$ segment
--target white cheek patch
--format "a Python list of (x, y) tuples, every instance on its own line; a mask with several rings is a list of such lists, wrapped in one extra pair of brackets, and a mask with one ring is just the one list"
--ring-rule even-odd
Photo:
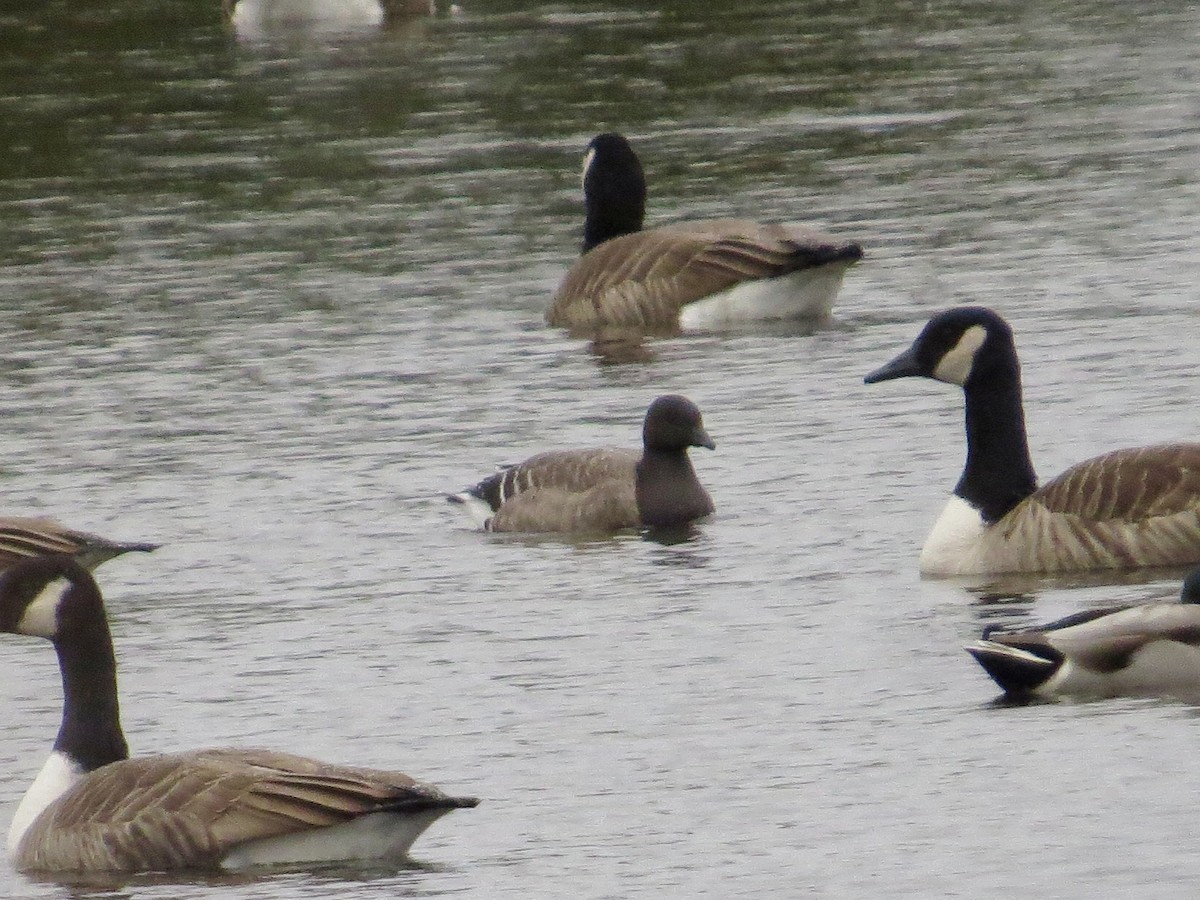
[(43, 589), (28, 605), (17, 626), (17, 633), (50, 639), (54, 638), (57, 632), (57, 610), (63, 594), (71, 586), (65, 578), (56, 578), (47, 584)]
[(983, 325), (973, 325), (962, 334), (958, 341), (942, 358), (933, 372), (934, 379), (963, 387), (970, 376), (976, 354), (988, 336), (986, 329)]
[(595, 149), (592, 148), (587, 151), (582, 164), (581, 175), (581, 188), (585, 187), (587, 175), (591, 165), (594, 160), (596, 153)]

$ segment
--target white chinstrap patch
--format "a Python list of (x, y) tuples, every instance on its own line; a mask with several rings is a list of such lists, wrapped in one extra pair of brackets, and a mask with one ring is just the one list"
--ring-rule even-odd
[(587, 175), (596, 155), (596, 149), (590, 148), (585, 155), (581, 169), (581, 188), (585, 187)]
[(810, 318), (820, 320), (828, 317), (850, 262), (842, 264), (832, 264), (801, 270), (785, 276), (744, 282), (725, 291), (713, 294), (686, 305), (680, 312), (680, 326), (684, 329), (704, 329), (744, 321), (782, 320)]
[(70, 582), (60, 577), (49, 582), (43, 589), (28, 605), (17, 626), (17, 633), (49, 639), (56, 637), (58, 627), (57, 618), (58, 608), (64, 592), (70, 588)]
[(980, 571), (979, 556), (983, 548), (982, 542), (987, 529), (979, 510), (957, 495), (952, 495), (927, 538), (920, 554), (919, 569), (924, 574), (945, 575), (971, 574)]
[(977, 352), (987, 338), (987, 329), (981, 325), (973, 325), (964, 331), (955, 346), (945, 353), (934, 370), (933, 377), (938, 380), (963, 387), (970, 376)]
[(10, 858), (14, 856), (24, 835), (40, 814), (67, 791), (83, 774), (79, 766), (66, 755), (54, 750), (22, 798), (15, 813), (8, 833), (7, 850)]
[(453, 495), (454, 499), (459, 503), (475, 527), (484, 528), (487, 522), (495, 513), (487, 502), (466, 491)]

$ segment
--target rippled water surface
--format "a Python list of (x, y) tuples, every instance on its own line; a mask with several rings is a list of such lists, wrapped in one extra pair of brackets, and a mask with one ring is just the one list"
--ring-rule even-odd
[[(1042, 476), (1112, 446), (1197, 437), (1200, 12), (1187, 2), (904, 3), (467, 1), (423, 20), (314, 22), (252, 9), (231, 32), (213, 0), (117, 0), (0, 16), (0, 396), (6, 413), (0, 461), (6, 513), (41, 513), (115, 537), (164, 541), (153, 556), (115, 560), (102, 569), (120, 660), (126, 730), (139, 753), (220, 744), (270, 745), (341, 761), (400, 768), (485, 803), (441, 820), (414, 847), (414, 869), (69, 887), (0, 871), (0, 897), (665, 897), (1193, 896), (1200, 863), (1193, 843), (1200, 722), (1188, 706), (1136, 701), (1008, 708), (960, 646), (988, 623), (1042, 620), (1100, 602), (1173, 597), (1175, 573), (1149, 573), (1122, 584), (1025, 581), (981, 587), (918, 579), (915, 555), (963, 462), (961, 394), (927, 381), (864, 386), (861, 376), (905, 347), (931, 312), (962, 301), (993, 305), (1013, 321), (1024, 365), (1031, 444)], [(541, 311), (580, 240), (578, 166), (586, 140), (605, 128), (630, 134), (650, 175), (652, 219), (723, 214), (810, 221), (862, 241), (869, 257), (847, 275), (834, 326), (664, 337), (623, 355), (543, 327)], [(503, 463), (552, 446), (634, 445), (648, 400), (678, 390), (699, 402), (719, 449), (694, 455), (719, 511), (684, 541), (499, 539), (474, 533), (441, 498)], [(59, 716), (58, 676), (49, 646), (9, 636), (0, 642), (0, 806), (9, 814), (48, 750)]]

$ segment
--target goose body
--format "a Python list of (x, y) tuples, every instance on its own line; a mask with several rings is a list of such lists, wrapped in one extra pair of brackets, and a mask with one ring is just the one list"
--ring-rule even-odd
[(984, 637), (965, 648), (1008, 695), (1015, 697), (1060, 697), (1099, 698), (1121, 696), (1168, 696), (1191, 701), (1200, 700), (1200, 569), (1185, 580), (1180, 603), (1165, 603), (1109, 608), (1077, 614), (1038, 629), (1015, 632), (986, 632)]
[(54, 873), (200, 870), (241, 870), (261, 866), (299, 866), (402, 858), (414, 840), (436, 819), (455, 808), (476, 806), (477, 799), (451, 796), (398, 772), (328, 764), (291, 754), (265, 750), (217, 749), (130, 758), (120, 723), (113, 647), (100, 591), (87, 571), (65, 555), (29, 559), (0, 575), (0, 630), (51, 639), (58, 653), (63, 683), (63, 719), (51, 756), (17, 808), (8, 836), (8, 853), (18, 870)]
[(647, 186), (639, 159), (623, 136), (607, 132), (592, 139), (585, 161), (583, 178), (586, 210), (584, 253), (561, 281), (546, 316), (549, 325), (589, 331), (606, 326), (692, 329), (716, 327), (742, 321), (828, 317), (847, 268), (862, 257), (862, 246), (805, 226), (760, 223), (737, 219), (701, 220), (642, 230)]
[(1028, 448), (1022, 402), (1020, 371), (1012, 331), (1003, 318), (982, 307), (957, 307), (933, 317), (909, 349), (865, 378), (868, 383), (918, 375), (962, 386), (966, 401), (967, 460), (951, 498), (923, 545), (919, 563), (921, 572), (930, 575), (968, 575), (986, 573), (1057, 572), (1183, 565), (1200, 562), (1200, 443), (1176, 443), (1118, 450), (1079, 463), (1039, 488)]
[(504, 469), (448, 499), (464, 506), (475, 521), (489, 531), (604, 533), (635, 527), (680, 525), (714, 512), (712, 500), (697, 478), (687, 452), (690, 446), (716, 447), (704, 427), (699, 409), (690, 401), (678, 395), (664, 395), (650, 405), (643, 424), (643, 450), (605, 449), (558, 450), (542, 453)]
[(157, 544), (116, 542), (94, 534), (67, 528), (50, 519), (22, 517), (0, 517), (0, 571), (28, 557), (57, 554), (70, 555), (83, 566), (90, 570), (111, 559), (128, 552), (150, 552), (158, 548)]

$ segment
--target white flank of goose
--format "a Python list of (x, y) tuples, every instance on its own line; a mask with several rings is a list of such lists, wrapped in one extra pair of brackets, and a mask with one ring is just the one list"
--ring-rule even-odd
[(576, 330), (594, 330), (602, 326), (701, 329), (754, 320), (827, 319), (847, 268), (863, 257), (862, 246), (806, 226), (759, 223), (737, 219), (699, 220), (642, 230), (647, 187), (640, 161), (624, 136), (608, 132), (592, 139), (584, 163), (585, 228), (582, 255), (561, 282), (546, 315), (548, 324)]
[(548, 451), (506, 468), (448, 499), (464, 506), (475, 522), (490, 531), (604, 533), (640, 526), (678, 526), (714, 512), (712, 498), (699, 482), (687, 452), (693, 446), (715, 449), (715, 444), (704, 427), (700, 411), (689, 399), (678, 395), (666, 395), (653, 400), (644, 419), (642, 452), (620, 449), (591, 449)]
[(1200, 562), (1200, 443), (1173, 443), (1114, 451), (1079, 463), (1039, 488), (1028, 448), (1023, 408), (1020, 369), (1011, 328), (1000, 316), (982, 307), (958, 307), (932, 317), (909, 349), (864, 379), (870, 383), (917, 375), (963, 387), (968, 451), (964, 470), (944, 511), (926, 541), (920, 556), (920, 571), (931, 576), (1021, 572), (1055, 572), (1185, 565)]
[(1162, 603), (1109, 608), (1079, 613), (1035, 630), (1007, 632), (992, 630), (965, 648), (1008, 695), (1015, 698), (1100, 698), (1120, 696), (1148, 696), (1171, 697), (1191, 702), (1200, 701), (1200, 569), (1184, 580), (1180, 603)]
[(18, 870), (50, 873), (241, 870), (263, 866), (303, 866), (402, 859), (413, 841), (435, 820), (453, 809), (476, 806), (477, 799), (451, 796), (398, 772), (327, 764), (287, 753), (249, 749), (218, 749), (130, 758), (120, 722), (114, 651), (101, 593), (89, 573), (67, 556), (46, 556), (23, 561), (0, 575), (0, 631), (49, 639), (57, 650), (63, 685), (63, 717), (51, 756), (17, 808), (8, 836), (8, 853)]

